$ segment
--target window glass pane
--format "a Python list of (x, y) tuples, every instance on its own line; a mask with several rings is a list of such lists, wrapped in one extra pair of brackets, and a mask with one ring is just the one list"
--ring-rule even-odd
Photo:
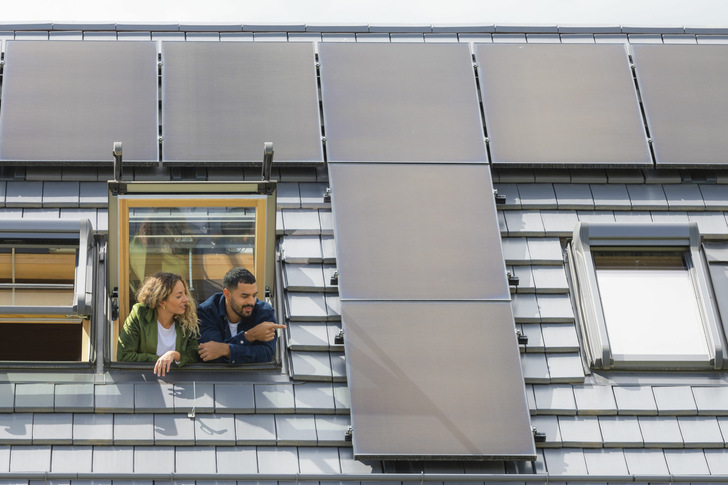
[(615, 360), (669, 356), (675, 356), (687, 360), (709, 360), (706, 335), (697, 301), (697, 296), (685, 258), (686, 254), (679, 252), (602, 252), (593, 252), (598, 286), (611, 349)]
[(40, 247), (8, 247), (0, 248), (0, 306), (73, 306), (74, 292), (74, 282), (77, 254), (77, 247), (52, 246)]
[(130, 304), (134, 299), (134, 293), (145, 277), (160, 271), (171, 272), (182, 275), (189, 283), (193, 295), (199, 303), (222, 289), (222, 279), (227, 271), (234, 266), (242, 266), (255, 273), (255, 208), (245, 207), (188, 207), (174, 208), (132, 207), (129, 211), (129, 258)]

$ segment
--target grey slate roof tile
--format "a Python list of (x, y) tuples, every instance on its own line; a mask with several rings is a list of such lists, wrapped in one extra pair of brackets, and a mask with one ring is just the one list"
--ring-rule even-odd
[(599, 422), (602, 434), (604, 447), (616, 447), (620, 448), (643, 447), (644, 445), (638, 419), (636, 416), (599, 416)]
[(551, 265), (559, 265), (563, 264), (563, 251), (559, 238), (547, 237), (545, 238), (528, 238), (527, 241), (532, 264)]
[(177, 447), (175, 451), (176, 473), (181, 474), (215, 474), (217, 471), (216, 459), (217, 460), (216, 452), (214, 447)]
[(53, 410), (54, 394), (54, 385), (49, 383), (19, 383), (15, 385), (15, 402), (14, 407), (16, 412), (40, 412)]
[(56, 412), (87, 412), (93, 410), (94, 404), (94, 384), (56, 384), (54, 392), (54, 408)]
[(280, 236), (284, 234), (284, 225), (282, 211), (277, 209), (276, 214), (276, 236)]
[(10, 451), (10, 446), (6, 445), (0, 445), (0, 473), (9, 471)]
[(668, 205), (667, 198), (661, 185), (641, 184), (630, 184), (626, 185), (633, 210), (668, 210)]
[(215, 448), (216, 456), (217, 472), (221, 474), (237, 474), (254, 473), (258, 471), (257, 462), (256, 450), (254, 446), (225, 446)]
[(113, 441), (115, 445), (137, 445), (150, 444), (154, 443), (154, 415), (150, 414), (118, 414), (114, 416), (113, 431)]
[(514, 211), (505, 211), (501, 213), (504, 214), (509, 235), (514, 236), (541, 236), (545, 235), (545, 230), (541, 219), (540, 212), (534, 211), (512, 210)]
[(79, 207), (79, 182), (63, 181), (65, 182), (53, 182), (45, 181), (43, 184), (43, 196), (42, 203), (43, 207)]
[(174, 471), (175, 459), (175, 451), (174, 447), (169, 446), (136, 446), (134, 449), (134, 472), (139, 474), (148, 473), (171, 473)]
[(346, 434), (351, 423), (350, 417), (343, 415), (320, 415), (315, 415), (315, 420), (317, 439), (319, 446), (323, 445), (336, 446), (348, 446), (349, 444), (346, 440)]
[(617, 409), (611, 385), (590, 385), (588, 386), (574, 386), (573, 390), (577, 408), (578, 415), (617, 415)]
[(644, 183), (645, 178), (642, 170), (636, 169), (606, 169), (608, 183), (635, 184), (640, 184)]
[(32, 440), (32, 427), (33, 415), (30, 413), (2, 413), (0, 416), (0, 443), (9, 444), (31, 444)]
[(235, 416), (235, 427), (237, 439), (237, 444), (244, 445), (274, 445), (277, 439), (276, 430), (275, 415), (269, 414), (258, 414), (252, 415), (243, 414)]
[(329, 182), (317, 182), (315, 183), (303, 183), (299, 184), (300, 189), (301, 203), (301, 208), (310, 208), (314, 209), (327, 208), (331, 206), (331, 202), (324, 202), (324, 194), (329, 186)]
[(58, 473), (90, 473), (92, 470), (92, 446), (53, 446), (51, 457), (51, 471)]
[(88, 444), (92, 445), (103, 444), (112, 444), (113, 438), (113, 420), (114, 416), (110, 414), (74, 414), (73, 419), (73, 444), (80, 445)]
[(574, 320), (574, 315), (569, 295), (563, 294), (558, 294), (550, 295), (546, 294), (542, 295), (537, 294), (536, 296), (541, 322), (570, 322)]
[(317, 443), (315, 419), (313, 415), (290, 415), (276, 414), (275, 419), (277, 442), (278, 446), (290, 446), (311, 445)]
[(494, 185), (494, 190), (497, 190), (498, 195), (502, 195), (506, 197), (506, 202), (498, 207), (503, 210), (510, 209), (521, 209), (521, 202), (517, 184), (509, 184), (499, 183)]
[(337, 270), (336, 266), (332, 264), (324, 264), (323, 269), (324, 287), (326, 292), (338, 292), (338, 282), (331, 283), (331, 279), (332, 277)]
[(261, 447), (257, 448), (258, 466), (260, 474), (288, 474), (299, 473), (298, 455), (296, 447)]
[(589, 184), (567, 184), (554, 184), (554, 189), (559, 209), (579, 209), (594, 210), (594, 200)]
[(318, 211), (321, 234), (331, 236), (334, 234), (334, 225), (333, 214), (331, 210), (320, 210)]
[(502, 237), (508, 235), (508, 231), (505, 214), (503, 211), (497, 211), (497, 218), (499, 231)]
[(679, 426), (676, 417), (661, 416), (657, 417), (653, 416), (639, 416), (639, 421), (644, 443), (646, 447), (683, 448), (683, 441)]
[[(576, 332), (575, 326), (571, 324), (554, 323), (556, 324), (544, 323), (541, 326), (542, 344), (548, 352), (577, 352), (580, 350), (578, 338)], [(532, 345), (529, 338), (529, 346)]]
[(571, 176), (571, 182), (575, 184), (580, 183), (596, 184), (603, 183), (607, 183), (608, 179), (607, 178), (606, 170), (602, 169), (593, 169), (573, 168), (568, 170)]
[(8, 181), (6, 184), (5, 207), (21, 207), (25, 208), (32, 207), (40, 208), (42, 205), (42, 195), (43, 183), (38, 181)]
[(568, 385), (558, 385), (546, 386), (538, 385), (533, 387), (538, 414), (575, 415), (577, 410), (572, 386)]
[(134, 412), (134, 384), (126, 383), (121, 384), (97, 384), (95, 387), (95, 401), (96, 411), (105, 413), (114, 412)]
[(613, 388), (614, 395), (618, 409), (618, 414), (623, 415), (657, 415), (657, 407), (651, 387), (647, 386), (618, 386)]
[(365, 474), (381, 472), (381, 466), (379, 461), (374, 461), (354, 460), (352, 448), (339, 448), (339, 456), (341, 469), (342, 473), (347, 474), (361, 475)]
[(174, 384), (143, 383), (134, 385), (134, 406), (135, 412), (145, 413), (170, 413), (174, 412)]
[(559, 449), (543, 449), (544, 454), (546, 469), (550, 475), (586, 475), (588, 472), (582, 449), (557, 448)]
[(545, 345), (540, 324), (534, 323), (536, 324), (522, 323), (524, 324), (519, 324), (522, 330), (522, 335), (528, 336), (528, 343), (525, 348), (526, 352), (544, 352)]
[(550, 377), (545, 354), (539, 353), (523, 353), (520, 357), (525, 382), (530, 383), (546, 383), (550, 382)]
[(309, 209), (307, 210), (302, 209), (294, 210), (283, 209), (282, 213), (284, 228), (284, 234), (289, 235), (312, 236), (321, 234), (321, 228), (318, 211)]
[(562, 440), (559, 425), (558, 417), (549, 415), (531, 416), (531, 425), (536, 428), (537, 432), (545, 434), (546, 440), (544, 443), (540, 443), (541, 447), (562, 447)]
[(691, 387), (687, 386), (656, 386), (652, 388), (657, 406), (658, 414), (665, 415), (697, 415), (697, 407), (694, 400)]
[(594, 34), (578, 34), (561, 34), (561, 42), (565, 44), (570, 43), (568, 44), (575, 43), (595, 43)]
[(336, 246), (335, 241), (333, 236), (322, 235), (321, 239), (321, 243), (323, 262), (326, 263), (335, 263), (337, 257)]
[(543, 209), (557, 209), (557, 203), (556, 197), (552, 184), (518, 184), (518, 190), (520, 198), (520, 202), (523, 209), (530, 209), (534, 208)]
[(289, 263), (300, 263), (307, 264), (322, 261), (323, 256), (321, 242), (320, 238), (316, 236), (287, 236), (282, 239), (283, 255), (283, 260)]
[(678, 418), (678, 422), (686, 448), (722, 448), (726, 445), (718, 423), (717, 418), (713, 417), (682, 416)]
[(589, 475), (595, 475), (614, 476), (627, 474), (627, 466), (623, 451), (614, 449), (602, 449), (596, 450), (594, 449), (584, 450), (584, 456)]
[(51, 446), (13, 446), (11, 450), (10, 459), (10, 472), (45, 472), (51, 470)]
[(570, 210), (559, 210), (555, 211), (541, 211), (541, 216), (546, 236), (572, 236), (574, 228), (579, 221), (576, 211)]
[(614, 213), (616, 222), (652, 223), (653, 222), (652, 215), (649, 211), (618, 211)]
[(591, 189), (594, 199), (594, 206), (595, 210), (630, 210), (631, 204), (625, 184), (592, 184)]
[(34, 209), (25, 208), (23, 211), (23, 220), (54, 220), (59, 218), (60, 209), (51, 209), (47, 208), (41, 209)]
[(615, 221), (614, 213), (611, 211), (577, 211), (577, 215), (580, 222), (589, 222), (606, 223), (610, 223)]
[(652, 212), (652, 216), (653, 222), (668, 223), (686, 223), (690, 221), (687, 215), (687, 212), (671, 211), (672, 212)]
[(714, 449), (707, 449), (703, 451), (711, 474), (716, 475), (721, 474), (725, 475), (728, 474), (728, 451), (724, 449), (720, 450)]
[(697, 408), (698, 415), (709, 415), (713, 416), (718, 415), (728, 415), (728, 387), (716, 386), (697, 386), (692, 388), (693, 395)]
[(520, 293), (512, 295), (512, 303), (511, 301), (515, 321), (521, 323), (528, 323), (539, 322), (541, 318), (535, 293), (533, 294), (525, 294)]
[(39, 445), (52, 444), (66, 444), (72, 442), (73, 432), (73, 415), (69, 413), (34, 413), (33, 420), (32, 434), (33, 444)]
[(6, 182), (4, 181), (0, 181), (0, 207), (4, 207), (5, 203), (6, 189)]
[(728, 210), (728, 186), (721, 184), (715, 185), (698, 185), (701, 194), (706, 208), (707, 210), (722, 211)]
[(134, 448), (131, 446), (95, 446), (93, 449), (93, 460), (92, 465), (94, 473), (127, 473), (133, 470), (134, 464)]
[(80, 182), (79, 191), (80, 196), (79, 201), (80, 207), (96, 208), (107, 207), (108, 203), (108, 189), (106, 181), (94, 182), (87, 182)]
[(333, 384), (334, 400), (335, 408), (337, 414), (344, 413), (348, 413), (350, 408), (350, 395), (349, 390), (346, 384), (334, 382)]
[(247, 384), (214, 384), (215, 408), (215, 412), (220, 413), (251, 413), (255, 412), (255, 402), (253, 385)]
[(529, 255), (527, 240), (523, 238), (503, 238), (501, 241), (502, 249), (505, 261), (507, 265), (518, 264), (530, 264), (531, 260), (530, 253)]
[(292, 182), (277, 183), (276, 200), (276, 207), (279, 209), (297, 209), (301, 207), (301, 197), (298, 183)]
[(687, 450), (664, 450), (665, 457), (670, 474), (675, 475), (706, 475), (711, 473), (702, 450)]
[(298, 292), (286, 292), (286, 298), (288, 314), (287, 316), (289, 320), (306, 321), (323, 321), (327, 320), (329, 313), (327, 308), (325, 296), (323, 294)]
[(670, 184), (666, 184), (662, 186), (668, 201), (668, 206), (670, 210), (705, 210), (705, 205), (702, 195), (698, 186), (696, 185)]
[(195, 440), (198, 445), (224, 445), (235, 441), (235, 429), (234, 416), (225, 414), (211, 414), (207, 415), (199, 414), (195, 418)]
[(562, 441), (564, 447), (574, 447), (587, 448), (602, 447), (602, 438), (598, 418), (596, 417), (572, 416), (559, 416), (558, 418)]
[(534, 385), (530, 384), (525, 384), (525, 392), (527, 403), (528, 408), (533, 416), (537, 412), (537, 408), (535, 400), (534, 389)]
[(191, 445), (195, 444), (195, 421), (184, 414), (155, 414), (153, 417), (153, 437), (155, 445)]
[(335, 410), (333, 387), (331, 383), (313, 382), (308, 382), (300, 384), (294, 385), (293, 389), (295, 398), (295, 408), (297, 413), (314, 413), (333, 414)]
[(513, 276), (517, 277), (519, 280), (518, 286), (516, 288), (516, 292), (521, 293), (535, 293), (535, 284), (532, 271), (531, 266), (514, 266), (511, 272)]
[(254, 385), (256, 412), (267, 413), (265, 412), (295, 413), (295, 400), (292, 384), (281, 384), (279, 385)]
[(210, 383), (193, 382), (187, 383), (175, 384), (173, 390), (174, 413), (185, 413), (189, 412), (194, 408), (196, 412), (208, 413), (213, 412), (215, 405), (214, 385)]
[(546, 354), (550, 378), (552, 383), (562, 382), (579, 383), (584, 381), (584, 372), (580, 355), (577, 353), (564, 353), (560, 354)]
[(341, 469), (338, 449), (334, 447), (321, 447), (317, 448), (299, 448), (299, 464), (301, 473), (332, 474), (337, 474), (341, 473)]
[(696, 222), (698, 225), (700, 233), (704, 237), (709, 237), (713, 236), (724, 237), (728, 232), (728, 225), (725, 216), (722, 212), (688, 212), (688, 217), (691, 222)]
[(283, 265), (283, 273), (286, 291), (290, 292), (307, 291), (324, 291), (324, 280), (322, 264), (289, 264), (287, 263)]
[(633, 475), (665, 475), (669, 473), (663, 450), (657, 449), (629, 449), (624, 451), (624, 455), (626, 460), (629, 473)]
[(330, 352), (329, 354), (331, 363), (331, 369), (333, 380), (336, 382), (346, 382), (346, 362), (345, 355), (341, 353)]
[(535, 287), (537, 293), (568, 293), (569, 289), (565, 271), (562, 266), (532, 266), (531, 270)]

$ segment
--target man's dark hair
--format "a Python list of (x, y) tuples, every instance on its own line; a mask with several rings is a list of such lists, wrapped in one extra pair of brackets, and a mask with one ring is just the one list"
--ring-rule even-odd
[(256, 278), (251, 272), (244, 268), (240, 267), (236, 267), (228, 271), (224, 277), (222, 285), (230, 291), (236, 290), (240, 283), (248, 284), (252, 284), (256, 283)]

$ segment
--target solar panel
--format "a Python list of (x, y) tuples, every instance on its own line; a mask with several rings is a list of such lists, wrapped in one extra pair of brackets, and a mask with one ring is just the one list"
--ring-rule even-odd
[(464, 44), (321, 43), (319, 49), (324, 116), (326, 131), (328, 160), (335, 162), (461, 162), (478, 163), (487, 161), (475, 80), (469, 48)]
[(142, 163), (158, 162), (157, 56), (155, 44), (151, 42), (117, 42), (7, 41), (3, 79), (2, 107), (0, 111), (0, 161), (12, 162), (95, 163), (113, 163), (111, 152), (114, 141), (123, 141), (124, 161)]
[(204, 162), (211, 164), (243, 163), (258, 164), (262, 163), (264, 142), (273, 142), (275, 152), (274, 161), (280, 164), (299, 165), (323, 164), (323, 159), (314, 52), (312, 43), (246, 43), (168, 42), (162, 46), (163, 63), (162, 104), (163, 128), (163, 162), (170, 164), (186, 164)]
[(384, 302), (344, 301), (342, 306), (351, 406), (354, 455), (360, 459), (535, 459), (535, 451), (514, 329), (510, 302)]
[(652, 162), (626, 52), (622, 45), (582, 44), (476, 44), (476, 54), (492, 163), (496, 165), (515, 166), (521, 165), (555, 167), (559, 166), (650, 167)]
[(656, 160), (657, 166), (698, 166), (725, 165), (728, 161), (728, 141), (725, 134), (728, 127), (728, 45), (632, 45), (633, 57)]
[(371, 164), (333, 163), (329, 165), (337, 249), (341, 306), (347, 361), (347, 380), (351, 395), (354, 454), (360, 459), (536, 459), (533, 443), (498, 226), (489, 166), (472, 164)]
[(332, 185), (338, 264), (340, 275), (339, 293), (342, 299), (510, 299), (498, 228), (489, 167), (485, 165), (422, 165), (415, 168), (407, 164), (329, 164), (329, 174)]

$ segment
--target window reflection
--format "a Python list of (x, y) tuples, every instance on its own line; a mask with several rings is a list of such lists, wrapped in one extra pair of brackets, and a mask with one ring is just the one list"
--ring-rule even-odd
[(594, 261), (599, 292), (610, 345), (615, 360), (642, 358), (656, 358), (662, 356), (680, 357), (689, 360), (708, 360), (709, 356), (706, 333), (698, 304), (698, 299), (689, 269), (688, 255), (683, 252), (665, 252), (593, 251)]
[(202, 301), (217, 292), (221, 291), (223, 275), (233, 266), (241, 266), (255, 272), (255, 208), (245, 207), (193, 207), (171, 208), (133, 207), (129, 209), (129, 267), (130, 300), (134, 299), (134, 293), (145, 276), (161, 271), (183, 275), (190, 284), (190, 290), (197, 301)]
[(55, 246), (51, 247), (12, 247), (0, 248), (0, 306), (69, 306), (73, 304), (75, 270), (77, 254), (77, 249), (73, 247)]

